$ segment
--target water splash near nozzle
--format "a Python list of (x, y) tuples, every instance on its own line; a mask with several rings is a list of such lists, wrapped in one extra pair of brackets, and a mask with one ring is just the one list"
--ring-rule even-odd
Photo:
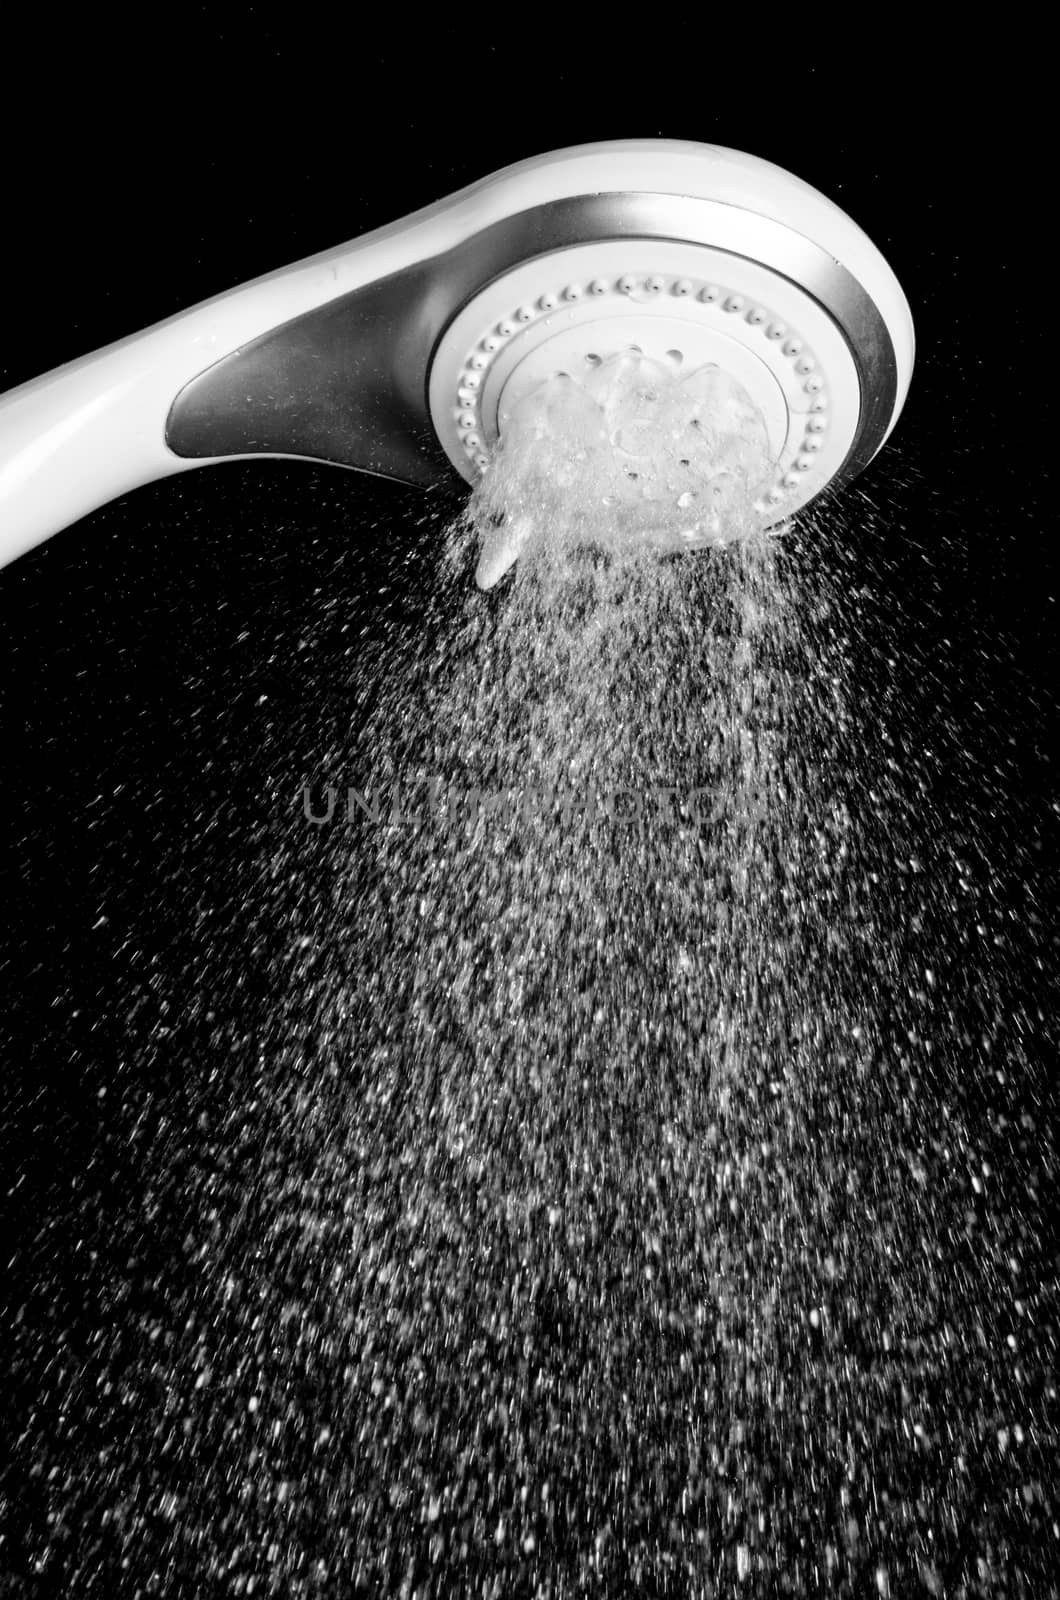
[(726, 544), (758, 528), (751, 514), (756, 497), (774, 468), (765, 421), (741, 384), (712, 363), (686, 375), (649, 359), (634, 347), (588, 365), (583, 374), (556, 373), (522, 399), (513, 409), (494, 456), (471, 502), (470, 515), (482, 538), (475, 582), (490, 590), (539, 539), (569, 544), (592, 543), (611, 550), (642, 543), (666, 551)]

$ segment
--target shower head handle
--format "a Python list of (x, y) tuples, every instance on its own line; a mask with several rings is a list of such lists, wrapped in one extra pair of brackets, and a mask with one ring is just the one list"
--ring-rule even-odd
[[(567, 325), (551, 291), (573, 293), (569, 269), (588, 252), (619, 252), (635, 266), (684, 244), (697, 267), (750, 262), (772, 282), (797, 285), (851, 348), (857, 418), (829, 474), (851, 476), (881, 447), (900, 411), (913, 362), (912, 322), (902, 291), (879, 251), (839, 207), (789, 173), (759, 158), (717, 146), (665, 140), (626, 140), (579, 146), (522, 161), (395, 223), (247, 283), (0, 396), (0, 565), (108, 501), (144, 483), (212, 462), (269, 454), (328, 462), (426, 487), (461, 475), (475, 482), (500, 425), (503, 376), (515, 369), (514, 387), (535, 369), (544, 342)], [(743, 360), (731, 335), (739, 317), (719, 332), (698, 331)], [(527, 275), (542, 292), (511, 304), (508, 293), (525, 294)], [(632, 298), (623, 291), (618, 311), (637, 309)], [(795, 492), (809, 499), (810, 479)], [(685, 281), (670, 277), (667, 295)]]
[[(0, 565), (133, 487), (209, 463), (266, 453), (313, 458), (314, 450), (301, 448), (291, 421), (298, 401), (319, 412), (322, 393), (339, 368), (350, 379), (341, 418), (333, 425), (342, 438), (342, 465), (426, 485), (448, 470), (443, 456), (433, 460), (423, 405), (417, 414), (415, 381), (409, 388), (411, 430), (384, 421), (395, 405), (392, 348), (405, 342), (417, 309), (412, 274), (467, 231), (455, 216), (483, 185), (473, 189), (400, 222), (258, 278), (28, 382), (0, 398)], [(298, 359), (298, 329), (306, 315), (343, 306), (362, 335), (352, 348), (348, 338), (315, 373), (314, 393), (299, 397), (292, 393), (292, 370)], [(232, 394), (210, 393), (202, 405), (183, 408), (177, 439), (171, 438), (171, 414), (180, 395), (227, 359), (237, 378), (256, 366), (257, 393), (247, 393), (231, 418)], [(265, 364), (253, 361), (259, 341), (288, 330)], [(213, 435), (211, 448), (185, 443), (187, 433)]]

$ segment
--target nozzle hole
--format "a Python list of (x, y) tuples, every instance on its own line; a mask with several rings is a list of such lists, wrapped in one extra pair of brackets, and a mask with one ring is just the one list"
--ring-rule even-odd
[(600, 366), (602, 358), (598, 353), (588, 353), (585, 357), (586, 363), (593, 367)]
[(667, 359), (675, 366), (680, 366), (683, 362), (684, 357), (682, 351), (677, 349), (672, 349), (666, 352)]

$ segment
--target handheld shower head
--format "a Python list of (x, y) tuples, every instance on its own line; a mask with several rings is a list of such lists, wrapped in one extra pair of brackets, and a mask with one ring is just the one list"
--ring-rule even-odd
[(880, 252), (843, 211), (805, 183), (764, 160), (714, 145), (637, 139), (578, 146), (516, 164), (392, 225), (232, 290), (0, 397), (0, 565), (138, 484), (211, 462), (267, 454), (324, 461), (426, 487), (456, 472), (474, 484), (518, 401), (553, 374), (586, 367), (633, 345), (650, 358), (717, 365), (739, 382), (766, 422), (775, 471), (755, 510), (769, 527), (864, 468), (890, 435), (905, 400), (913, 367), (913, 321), (901, 288)]

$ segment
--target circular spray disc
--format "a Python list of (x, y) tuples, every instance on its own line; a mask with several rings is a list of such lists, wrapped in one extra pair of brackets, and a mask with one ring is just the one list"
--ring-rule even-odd
[(435, 426), (451, 461), (471, 483), (478, 480), (513, 408), (536, 387), (563, 372), (576, 381), (601, 362), (630, 348), (685, 375), (711, 363), (739, 382), (765, 420), (775, 469), (756, 506), (765, 527), (782, 520), (814, 498), (840, 471), (854, 443), (861, 409), (858, 371), (850, 347), (834, 320), (810, 294), (788, 279), (759, 264), (710, 247), (665, 240), (615, 240), (572, 247), (532, 259), (491, 282), (458, 314), (442, 336), (430, 370), (430, 404)]

